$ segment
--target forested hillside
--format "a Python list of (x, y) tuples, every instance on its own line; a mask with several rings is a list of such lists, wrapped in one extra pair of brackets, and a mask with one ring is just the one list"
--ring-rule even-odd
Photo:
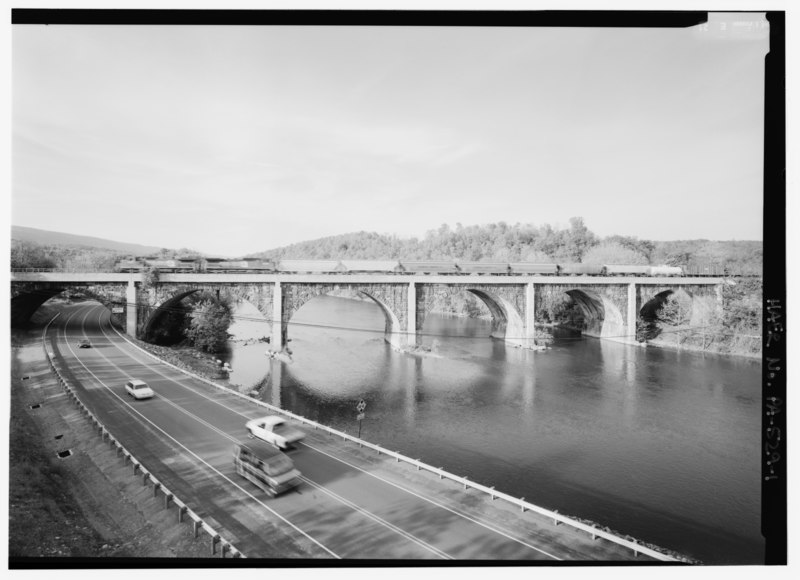
[(560, 229), (547, 225), (517, 224), (511, 225), (501, 222), (497, 224), (466, 226), (457, 223), (454, 229), (445, 224), (436, 230), (430, 231), (422, 238), (401, 238), (369, 232), (351, 233), (308, 241), (258, 253), (258, 257), (277, 259), (403, 259), (412, 260), (521, 261), (544, 263), (653, 264), (677, 265), (691, 268), (711, 264), (729, 267), (732, 273), (760, 274), (763, 257), (762, 243), (753, 241), (720, 241), (698, 240), (659, 242), (618, 235), (601, 238), (589, 230), (582, 218), (571, 218), (569, 227)]
[(145, 255), (157, 253), (161, 248), (133, 243), (129, 243), (95, 237), (85, 236), (12, 225), (11, 232), (11, 241), (33, 243), (41, 246), (58, 247), (88, 248), (100, 249), (115, 252), (136, 255)]

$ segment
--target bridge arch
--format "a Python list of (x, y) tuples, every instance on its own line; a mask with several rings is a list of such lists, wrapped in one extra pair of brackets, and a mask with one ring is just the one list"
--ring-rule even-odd
[(142, 336), (145, 341), (151, 341), (154, 337), (154, 330), (159, 322), (186, 297), (195, 293), (203, 291), (201, 288), (180, 291), (157, 306), (150, 312), (143, 312), (144, 320), (142, 327)]
[(407, 342), (405, 328), (407, 313), (404, 308), (407, 303), (407, 286), (403, 284), (303, 284), (290, 284), (284, 287), (285, 295), (282, 301), (281, 310), (281, 344), (286, 344), (288, 339), (288, 325), (291, 319), (304, 304), (316, 297), (342, 291), (367, 297), (379, 307), (385, 318), (385, 340), (395, 348), (399, 349), (405, 346)]
[(385, 330), (385, 338), (393, 347), (399, 349), (406, 345), (407, 342), (401, 327), (400, 322), (397, 316), (388, 305), (378, 298), (370, 293), (361, 290), (360, 293), (366, 296), (376, 303), (382, 311), (384, 315), (386, 323)]
[[(699, 326), (705, 323), (706, 316), (703, 314), (702, 299), (696, 300), (694, 296), (683, 288), (675, 288), (661, 289), (641, 306), (639, 314), (642, 323), (637, 333), (637, 339), (642, 342), (659, 338), (667, 326), (672, 333), (695, 326)], [(680, 341), (680, 336), (668, 337)], [(665, 306), (669, 306), (665, 311), (661, 311)], [(699, 308), (695, 308), (697, 304), (701, 304)]]
[(434, 284), (421, 286), (418, 291), (417, 297), (416, 328), (422, 329), (427, 315), (432, 309), (436, 298), (454, 295), (465, 291), (477, 297), (487, 308), (491, 316), (491, 336), (519, 346), (527, 346), (526, 333), (522, 304), (524, 299), (524, 292), (520, 292), (520, 288), (504, 286), (498, 287), (471, 285)]
[(12, 327), (23, 327), (27, 326), (31, 318), (40, 306), (55, 296), (63, 292), (66, 288), (46, 288), (22, 292), (11, 298), (10, 322)]
[(110, 311), (112, 324), (123, 331), (127, 331), (125, 315), (114, 311), (119, 307), (123, 313), (126, 306), (125, 286), (118, 284), (80, 284), (58, 285), (46, 284), (25, 288), (18, 288), (11, 300), (11, 327), (23, 327), (27, 325), (34, 314), (44, 303), (58, 295), (64, 293), (72, 294), (100, 303)]
[[(669, 301), (672, 300), (678, 302), (683, 310), (688, 313), (693, 312), (693, 297), (683, 288), (667, 289), (659, 292), (641, 306), (639, 313), (644, 320), (655, 320), (658, 311)], [(691, 313), (688, 317), (691, 318)]]
[(507, 299), (494, 293), (479, 289), (469, 288), (467, 290), (482, 300), (489, 310), (492, 316), (492, 337), (502, 339), (513, 344), (524, 346), (526, 333), (522, 316), (515, 306)]
[(583, 288), (576, 288), (565, 292), (578, 306), (584, 318), (584, 334), (591, 336), (603, 338), (623, 338), (627, 331), (622, 313), (620, 309), (613, 300), (601, 293)]

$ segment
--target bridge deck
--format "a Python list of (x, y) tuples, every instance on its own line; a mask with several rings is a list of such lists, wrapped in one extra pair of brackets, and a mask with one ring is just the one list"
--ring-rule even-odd
[[(407, 284), (411, 283), (432, 284), (481, 284), (514, 285), (532, 283), (536, 284), (613, 285), (634, 283), (644, 285), (716, 285), (724, 282), (722, 277), (675, 277), (583, 276), (503, 275), (413, 275), (391, 274), (294, 274), (214, 273), (196, 274), (184, 273), (180, 274), (161, 274), (159, 278), (160, 283), (298, 283), (367, 284)], [(141, 282), (141, 273), (67, 273), (63, 272), (31, 273), (11, 272), (11, 282), (103, 283)]]

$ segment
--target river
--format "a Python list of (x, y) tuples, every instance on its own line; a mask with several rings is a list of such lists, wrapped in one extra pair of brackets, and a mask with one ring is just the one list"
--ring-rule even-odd
[[(377, 306), (369, 302), (322, 296), (305, 304), (288, 326), (292, 363), (270, 360), (264, 353), (268, 345), (231, 343), (232, 382), (247, 390), (267, 376), (259, 397), (292, 412), (352, 434), (358, 433), (355, 405), (362, 398), (368, 403), (361, 427), (362, 438), (549, 509), (588, 520), (711, 564), (762, 564), (764, 544), (760, 534), (760, 452), (761, 368), (758, 360), (630, 346), (557, 332), (555, 341), (545, 353), (517, 349), (489, 337), (490, 321), (428, 314), (423, 331), (423, 344), (433, 347), (435, 356), (419, 357), (396, 352), (383, 340), (384, 318)], [(251, 305), (245, 303), (230, 331), (238, 338), (269, 336), (269, 326)]]

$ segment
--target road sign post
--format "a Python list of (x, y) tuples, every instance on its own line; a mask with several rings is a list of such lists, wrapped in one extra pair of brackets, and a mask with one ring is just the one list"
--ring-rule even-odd
[(356, 409), (358, 412), (357, 418), (359, 426), (358, 431), (358, 437), (360, 440), (361, 430), (361, 421), (366, 417), (364, 412), (366, 407), (366, 403), (362, 398), (356, 406)]

